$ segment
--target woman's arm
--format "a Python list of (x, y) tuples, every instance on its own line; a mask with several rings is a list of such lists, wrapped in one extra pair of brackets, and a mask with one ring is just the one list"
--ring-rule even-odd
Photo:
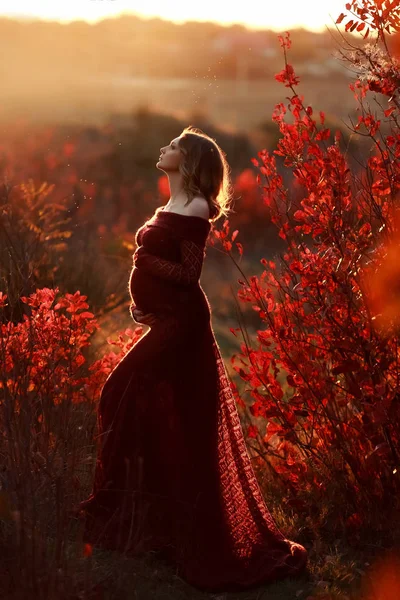
[(133, 256), (135, 266), (141, 268), (154, 275), (170, 281), (185, 285), (189, 285), (198, 282), (200, 277), (204, 258), (204, 248), (189, 240), (182, 240), (181, 245), (181, 262), (177, 262), (166, 260), (151, 254), (142, 246), (137, 249)]

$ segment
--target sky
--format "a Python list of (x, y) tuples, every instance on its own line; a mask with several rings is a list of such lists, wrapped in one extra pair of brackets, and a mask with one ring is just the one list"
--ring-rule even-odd
[(158, 17), (180, 23), (187, 21), (211, 21), (226, 25), (240, 23), (251, 29), (271, 29), (277, 31), (302, 27), (316, 31), (322, 31), (327, 26), (333, 29), (335, 20), (343, 10), (347, 0), (236, 0), (148, 0), (0, 0), (0, 16), (17, 17), (30, 17), (67, 22), (75, 20), (84, 20), (90, 22), (95, 22), (107, 17), (115, 17), (122, 13), (133, 14), (146, 18)]

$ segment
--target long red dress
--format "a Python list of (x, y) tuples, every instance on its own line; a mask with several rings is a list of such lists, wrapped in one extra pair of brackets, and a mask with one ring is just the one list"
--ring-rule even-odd
[(159, 317), (156, 323), (128, 352), (108, 377), (103, 387), (98, 408), (99, 446), (92, 495), (80, 505), (85, 516), (85, 541), (106, 548), (137, 554), (156, 549), (164, 559), (173, 564), (182, 578), (197, 588), (209, 591), (237, 591), (289, 576), (296, 576), (304, 570), (307, 562), (307, 551), (303, 546), (286, 539), (276, 526), (265, 504), (248, 455), (232, 390), (212, 327), (210, 306), (199, 281), (211, 223), (207, 220), (157, 209), (154, 216), (137, 231), (136, 240), (139, 247), (135, 253), (129, 284), (134, 305), (146, 312), (153, 312)]

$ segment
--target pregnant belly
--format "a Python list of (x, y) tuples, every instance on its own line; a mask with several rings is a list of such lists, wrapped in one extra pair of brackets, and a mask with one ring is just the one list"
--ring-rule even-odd
[(142, 269), (133, 266), (130, 276), (129, 285), (130, 293), (132, 300), (138, 308), (145, 312), (161, 313), (170, 311), (181, 306), (184, 299), (183, 295), (187, 295), (187, 290), (181, 289), (176, 285), (148, 273)]
[(199, 284), (195, 284), (190, 286), (176, 284), (152, 275), (137, 267), (133, 267), (130, 275), (129, 286), (132, 300), (137, 307), (144, 312), (151, 312), (155, 314), (174, 314), (188, 320), (188, 323), (195, 325), (202, 328), (210, 322), (211, 313), (209, 304), (204, 292)]

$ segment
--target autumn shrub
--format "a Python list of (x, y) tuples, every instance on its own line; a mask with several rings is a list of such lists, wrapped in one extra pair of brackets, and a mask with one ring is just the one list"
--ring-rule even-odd
[(0, 188), (0, 289), (9, 296), (5, 314), (16, 322), (29, 312), (21, 301), (21, 296), (30, 294), (37, 288), (47, 287), (52, 288), (57, 287), (63, 292), (83, 288), (98, 316), (106, 314), (117, 307), (125, 305), (128, 313), (129, 296), (127, 292), (126, 275), (122, 269), (115, 269), (115, 260), (112, 256), (111, 245), (117, 246), (121, 263), (125, 257), (128, 265), (133, 245), (128, 241), (133, 238), (133, 234), (127, 234), (116, 227), (106, 235), (81, 216), (73, 215), (71, 208), (74, 203), (73, 195), (60, 196), (59, 186), (45, 182), (37, 185), (31, 177), (27, 182), (11, 185), (5, 179)]
[(101, 389), (107, 377), (122, 357), (142, 335), (142, 328), (127, 329), (114, 340), (106, 340), (120, 350), (108, 352), (89, 365), (85, 357), (85, 350), (89, 345), (93, 333), (99, 326), (83, 295), (79, 292), (61, 295), (58, 289), (43, 288), (20, 300), (30, 308), (30, 315), (15, 323), (6, 317), (7, 295), (0, 292), (0, 462), (0, 547), (2, 556), (7, 558), (0, 567), (1, 593), (12, 590), (16, 597), (54, 598), (75, 597), (93, 583), (81, 565), (86, 557), (80, 526), (72, 517), (73, 508), (90, 493), (97, 445), (96, 407)]
[[(231, 235), (228, 220), (216, 236), (240, 270), (238, 298), (242, 304), (250, 303), (261, 321), (253, 345), (241, 327), (231, 330), (236, 335), (242, 329), (244, 339), (240, 352), (232, 358), (233, 366), (247, 386), (253, 423), (247, 428), (248, 445), (256, 448), (255, 465), (267, 467), (285, 505), (311, 518), (319, 527), (327, 527), (334, 535), (352, 532), (352, 541), (362, 532), (376, 536), (377, 530), (393, 541), (399, 514), (400, 457), (399, 272), (399, 200), (400, 173), (399, 94), (400, 61), (390, 53), (385, 37), (399, 26), (399, 2), (354, 1), (346, 5), (353, 15), (339, 17), (339, 23), (347, 19), (346, 30), (363, 32), (364, 37), (375, 34), (376, 40), (359, 48), (348, 39), (343, 53), (354, 67), (358, 77), (349, 86), (357, 101), (358, 122), (352, 124), (353, 135), (361, 135), (370, 141), (370, 155), (357, 176), (351, 172), (339, 132), (332, 133), (324, 124), (325, 116), (306, 104), (304, 97), (297, 92), (300, 81), (288, 59), (291, 44), (290, 35), (279, 36), (286, 66), (275, 77), (290, 92), (286, 102), (277, 104), (271, 119), (278, 124), (281, 136), (274, 152), (262, 149), (252, 161), (259, 169), (258, 181), (271, 217), (286, 247), (274, 260), (262, 259), (263, 273), (248, 278), (231, 254), (237, 230)], [(277, 157), (281, 157), (296, 189), (285, 186), (277, 168)], [(240, 255), (244, 247), (236, 242)]]

